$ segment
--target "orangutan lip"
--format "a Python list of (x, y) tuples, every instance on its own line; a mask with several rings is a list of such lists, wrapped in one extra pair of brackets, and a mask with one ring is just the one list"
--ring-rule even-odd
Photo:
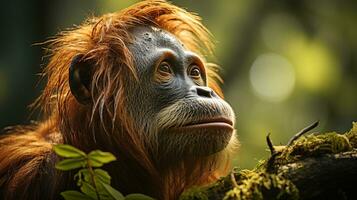
[(212, 118), (210, 119), (206, 119), (198, 121), (192, 122), (191, 122), (180, 127), (177, 128), (181, 128), (186, 129), (199, 128), (219, 128), (219, 129), (223, 128), (227, 129), (232, 129), (233, 131), (233, 122), (230, 120), (226, 118)]

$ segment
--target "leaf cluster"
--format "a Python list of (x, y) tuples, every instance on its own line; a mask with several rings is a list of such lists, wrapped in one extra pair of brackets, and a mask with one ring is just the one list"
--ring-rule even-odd
[(98, 150), (92, 151), (88, 154), (70, 145), (64, 144), (58, 144), (53, 147), (56, 154), (64, 159), (56, 163), (56, 169), (66, 171), (78, 169), (78, 171), (73, 178), (77, 181), (77, 185), (80, 189), (80, 191), (72, 190), (65, 191), (61, 193), (65, 200), (154, 200), (150, 197), (142, 194), (130, 194), (125, 196), (117, 190), (111, 186), (111, 178), (108, 172), (99, 168), (106, 164), (116, 160), (116, 157), (111, 153)]

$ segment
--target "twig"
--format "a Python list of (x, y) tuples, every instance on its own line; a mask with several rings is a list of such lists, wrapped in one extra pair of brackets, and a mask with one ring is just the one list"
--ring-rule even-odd
[(100, 197), (97, 186), (95, 182), (95, 177), (94, 179), (95, 174), (89, 160), (87, 162), (88, 168), (89, 174), (90, 172), (91, 181), (95, 190), (96, 194), (98, 200), (100, 200)]
[(274, 147), (270, 138), (270, 133), (268, 133), (268, 135), (266, 137), (266, 141), (271, 153), (271, 155), (274, 155), (276, 153)]
[(293, 142), (297, 140), (299, 138), (304, 134), (316, 127), (318, 126), (319, 122), (320, 121), (317, 121), (312, 124), (306, 127), (292, 137), (287, 144), (287, 146), (291, 146)]
[(232, 173), (230, 174), (231, 178), (232, 184), (234, 187), (238, 187), (238, 185), (234, 175), (234, 173)]

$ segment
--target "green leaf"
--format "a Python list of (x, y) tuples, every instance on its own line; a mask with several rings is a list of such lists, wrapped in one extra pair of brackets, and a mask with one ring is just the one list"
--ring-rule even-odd
[(118, 191), (109, 185), (105, 183), (102, 183), (102, 184), (108, 193), (109, 194), (116, 200), (124, 200), (124, 196)]
[(103, 165), (103, 163), (94, 159), (89, 159), (88, 161), (90, 165), (90, 166), (95, 167), (102, 167)]
[[(107, 177), (101, 178), (100, 179), (94, 170), (94, 179), (96, 188), (94, 188), (94, 186), (92, 182), (92, 179), (90, 171), (87, 169), (81, 169), (77, 174), (78, 179), (82, 178), (82, 181), (78, 180), (79, 186), (82, 186), (83, 184), (83, 190), (87, 191), (91, 194), (93, 195), (95, 193), (95, 189), (99, 194), (101, 198), (101, 200), (103, 199), (104, 200), (106, 196), (108, 196), (109, 195), (102, 184), (103, 180), (108, 182)], [(101, 176), (105, 176), (105, 175), (106, 174), (100, 171), (105, 171), (100, 169), (96, 169), (100, 172), (98, 173), (104, 174)], [(87, 185), (88, 183), (89, 185), (89, 186)]]
[(90, 200), (94, 198), (89, 197), (84, 194), (77, 191), (69, 190), (70, 191), (65, 191), (60, 193), (64, 198), (66, 200)]
[(81, 191), (85, 194), (89, 196), (94, 199), (97, 199), (97, 194), (95, 188), (90, 184), (84, 181), (82, 181), (82, 186), (80, 188)]
[(146, 195), (137, 193), (132, 193), (134, 194), (130, 194), (125, 197), (125, 200), (153, 200), (155, 199)]
[(77, 176), (79, 180), (82, 179), (85, 181), (89, 182), (90, 180), (90, 174), (88, 169), (82, 169), (80, 170), (79, 170), (75, 177)]
[(100, 169), (95, 169), (94, 171), (95, 175), (99, 180), (100, 181), (102, 182), (110, 185), (111, 179), (111, 178), (108, 172), (104, 170)]
[(55, 165), (56, 169), (57, 169), (65, 171), (84, 167), (86, 164), (86, 160), (83, 158), (74, 158), (70, 159), (65, 159), (55, 164), (57, 165)]
[(110, 180), (111, 178), (107, 172), (101, 169), (96, 169), (94, 172), (95, 175), (94, 178), (96, 185), (98, 193), (100, 193), (100, 195), (103, 195), (108, 196), (109, 194), (109, 198), (113, 199), (107, 191), (103, 185), (103, 183), (110, 185)]
[(93, 167), (101, 167), (97, 165), (108, 163), (113, 161), (116, 160), (115, 156), (112, 154), (108, 152), (104, 152), (99, 150), (97, 150), (90, 152), (88, 155), (88, 157), (91, 162)]
[(56, 154), (62, 157), (69, 158), (82, 158), (86, 157), (86, 154), (82, 151), (70, 145), (64, 144), (53, 145), (53, 150), (54, 150)]

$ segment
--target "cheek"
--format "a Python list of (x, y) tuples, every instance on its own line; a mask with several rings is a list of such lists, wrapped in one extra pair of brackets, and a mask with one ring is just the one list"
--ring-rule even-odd
[(154, 113), (151, 96), (153, 96), (148, 94), (150, 93), (147, 88), (143, 88), (140, 86), (136, 87), (131, 87), (127, 89), (125, 103), (125, 108), (133, 119), (134, 122), (138, 129), (144, 127), (148, 120), (149, 119), (153, 117), (153, 113)]
[(155, 84), (153, 92), (153, 101), (155, 102), (158, 109), (158, 112), (163, 109), (186, 97), (188, 91), (185, 91), (184, 86), (184, 84), (180, 82), (181, 81), (177, 79), (173, 79), (170, 83), (160, 84)]
[(126, 87), (126, 95), (127, 97), (125, 102), (126, 108), (134, 120), (135, 124), (139, 129), (144, 127), (144, 131), (148, 131), (153, 129), (156, 123), (154, 121), (158, 113), (162, 110), (178, 101), (186, 96), (187, 92), (183, 88), (183, 84), (177, 79), (173, 79), (170, 83), (160, 84), (153, 82), (151, 77), (143, 75), (139, 77), (139, 82), (134, 80), (127, 83)]

